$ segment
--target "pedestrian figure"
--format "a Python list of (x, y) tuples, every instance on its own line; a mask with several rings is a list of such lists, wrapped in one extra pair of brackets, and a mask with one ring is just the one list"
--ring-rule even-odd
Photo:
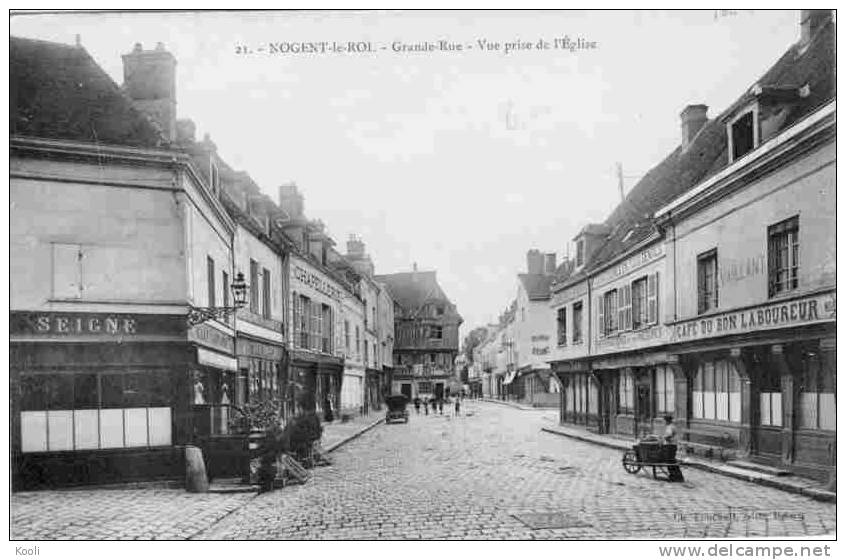
[(457, 398), (455, 400), (455, 415), (458, 416), (459, 416), (460, 412), (460, 400), (461, 399)]
[(443, 399), (439, 399), (437, 402), (438, 406), (439, 414), (443, 415)]
[[(665, 415), (664, 418), (666, 426), (663, 438), (663, 445), (671, 445), (675, 448), (676, 444), (677, 432), (672, 415)], [(669, 482), (684, 482), (684, 478), (681, 470), (679, 466), (675, 464), (672, 464), (667, 467), (669, 474)]]
[(419, 396), (414, 398), (414, 405), (416, 413), (417, 414), (419, 414), (421, 401), (420, 400)]
[(429, 401), (424, 399), (423, 403), (425, 411), (425, 415), (428, 415), (429, 413)]

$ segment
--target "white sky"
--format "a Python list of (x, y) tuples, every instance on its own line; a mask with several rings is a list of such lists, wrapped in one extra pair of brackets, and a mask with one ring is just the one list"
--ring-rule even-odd
[[(177, 57), (177, 115), (195, 120), (200, 138), (207, 131), (231, 166), (247, 171), (275, 201), (279, 183), (295, 180), (304, 194), (307, 216), (322, 219), (342, 250), (350, 232), (361, 235), (380, 273), (409, 270), (415, 261), (421, 269), (436, 269), (440, 282), (465, 319), (463, 331), (494, 320), (516, 294), (516, 274), (525, 270), (525, 254), (530, 247), (563, 255), (570, 239), (585, 223), (602, 221), (619, 200), (614, 165), (620, 160), (627, 176), (641, 175), (680, 143), (679, 113), (688, 103), (706, 103), (714, 117), (753, 83), (799, 37), (798, 11), (743, 11), (723, 17), (711, 11), (665, 12), (510, 12), (319, 12), (139, 14), (71, 14), (16, 17), (11, 20), (11, 34), (73, 44), (78, 33), (84, 46), (117, 83), (122, 83), (122, 58), (137, 41), (150, 49), (160, 40)], [(483, 38), (498, 42), (550, 40), (566, 35), (599, 43), (593, 51), (537, 50), (508, 54), (479, 52), (393, 54), (390, 43), (447, 39), (467, 44)], [(372, 41), (389, 49), (365, 55), (236, 55), (235, 44), (257, 47), (269, 41)]]

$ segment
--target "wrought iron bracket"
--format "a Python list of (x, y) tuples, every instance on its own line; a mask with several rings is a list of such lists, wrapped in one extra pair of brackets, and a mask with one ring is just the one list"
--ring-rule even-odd
[(239, 307), (210, 307), (202, 308), (190, 306), (186, 317), (186, 321), (189, 327), (198, 325), (212, 319), (227, 320), (230, 314), (234, 314)]

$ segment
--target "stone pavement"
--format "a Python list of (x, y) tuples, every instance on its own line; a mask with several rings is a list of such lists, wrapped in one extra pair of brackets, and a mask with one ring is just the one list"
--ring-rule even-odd
[(309, 483), (260, 495), (194, 538), (213, 539), (580, 539), (603, 538), (681, 538), (829, 536), (835, 534), (835, 505), (703, 471), (687, 469), (685, 484), (669, 484), (643, 474), (629, 475), (622, 470), (618, 451), (540, 431), (557, 423), (555, 410), (524, 410), (476, 401), (466, 401), (464, 410), (470, 414), (459, 417), (413, 414), (409, 424), (380, 425), (333, 453), (333, 465), (316, 469)]
[[(188, 494), (184, 490), (149, 487), (15, 493), (11, 498), (11, 538), (24, 540), (75, 539), (523, 539), (783, 537), (834, 535), (836, 506), (704, 471), (687, 469), (685, 484), (667, 484), (644, 474), (629, 475), (621, 468), (619, 451), (541, 431), (543, 427), (556, 427), (556, 411), (525, 410), (477, 401), (465, 401), (461, 417), (415, 414), (408, 424), (378, 425), (332, 452), (333, 465), (315, 469), (309, 482), (263, 494)], [(341, 433), (332, 429), (326, 432), (327, 439)]]
[[(752, 483), (775, 488), (784, 491), (804, 495), (816, 500), (830, 502), (836, 502), (836, 493), (826, 490), (824, 484), (797, 476), (778, 476), (738, 467), (720, 461), (710, 460), (693, 456), (682, 456), (678, 459), (684, 465), (739, 479)], [(572, 426), (558, 426), (543, 427), (544, 431), (622, 451), (628, 450), (635, 443), (635, 439), (609, 435), (601, 435)]]

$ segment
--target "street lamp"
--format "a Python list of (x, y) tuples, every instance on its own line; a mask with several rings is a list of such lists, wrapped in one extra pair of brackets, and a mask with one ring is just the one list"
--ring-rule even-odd
[(233, 306), (211, 307), (196, 307), (189, 305), (189, 309), (187, 317), (187, 322), (189, 326), (194, 326), (205, 322), (211, 319), (222, 319), (226, 320), (228, 316), (246, 305), (247, 299), (247, 291), (248, 287), (246, 283), (242, 272), (238, 272), (234, 280), (230, 286), (233, 296)]

